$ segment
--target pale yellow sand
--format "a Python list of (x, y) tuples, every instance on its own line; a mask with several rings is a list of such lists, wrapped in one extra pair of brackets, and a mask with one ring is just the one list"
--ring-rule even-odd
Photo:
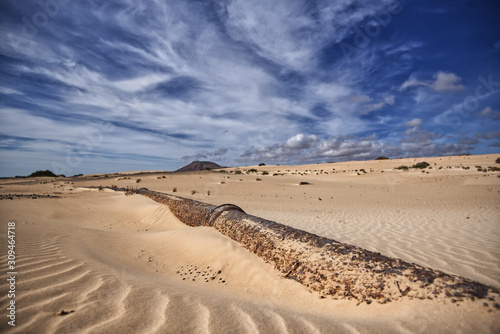
[[(268, 264), (211, 228), (190, 228), (178, 221), (167, 208), (142, 196), (86, 189), (80, 186), (137, 186), (170, 193), (175, 186), (177, 195), (215, 204), (232, 203), (241, 206), (246, 212), (341, 241), (470, 278), (500, 288), (500, 181), (496, 172), (478, 172), (474, 166), (500, 166), (494, 162), (499, 155), (344, 163), (303, 166), (274, 166), (252, 167), (264, 171), (270, 175), (213, 173), (127, 175), (132, 179), (121, 179), (123, 175), (77, 180), (58, 179), (0, 180), (0, 194), (53, 194), (62, 198), (0, 200), (1, 244), (5, 245), (8, 221), (16, 221), (17, 280), (16, 285), (16, 326), (13, 332), (23, 333), (80, 332), (152, 333), (156, 332), (303, 333), (413, 332), (417, 333), (494, 332), (500, 330), (499, 311), (490, 312), (480, 303), (442, 304), (417, 300), (356, 306), (356, 301), (337, 301), (320, 298), (295, 281), (284, 279)], [(394, 167), (411, 164), (426, 160), (434, 168), (427, 174), (420, 171), (393, 171)], [(2, 279), (0, 293), (0, 305), (8, 303), (7, 286)], [(3, 311), (0, 330), (10, 329)], [(1, 262), (0, 271), (7, 273), (7, 263)], [(362, 168), (369, 173), (359, 175), (353, 170)], [(62, 310), (75, 312), (66, 315), (56, 315)], [(300, 181), (308, 181), (311, 185), (298, 186)], [(292, 175), (296, 171), (309, 175)], [(459, 165), (472, 167), (467, 171)]]

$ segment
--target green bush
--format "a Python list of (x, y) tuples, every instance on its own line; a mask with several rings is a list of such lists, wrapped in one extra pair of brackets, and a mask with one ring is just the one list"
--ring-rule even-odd
[(407, 166), (402, 165), (402, 166), (397, 167), (394, 169), (399, 170), (407, 170), (410, 168)]
[(496, 159), (495, 162), (500, 164), (500, 157)]

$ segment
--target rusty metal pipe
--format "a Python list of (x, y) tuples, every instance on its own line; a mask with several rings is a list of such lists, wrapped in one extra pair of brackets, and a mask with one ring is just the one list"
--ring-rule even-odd
[(369, 303), (373, 301), (383, 303), (404, 298), (433, 299), (452, 302), (463, 299), (488, 298), (498, 299), (498, 291), (494, 288), (465, 278), (386, 256), (350, 245), (247, 214), (240, 208), (231, 204), (216, 206), (189, 199), (148, 190), (144, 188), (134, 191), (169, 207), (176, 217), (189, 226), (210, 226), (239, 243), (244, 247), (271, 264), (287, 278), (293, 279), (303, 284), (311, 291), (319, 292), (321, 297), (329, 296), (335, 299), (352, 299)]

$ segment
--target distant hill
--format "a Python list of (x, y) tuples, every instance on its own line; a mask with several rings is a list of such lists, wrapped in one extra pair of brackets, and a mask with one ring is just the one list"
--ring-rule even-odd
[(208, 161), (194, 161), (189, 164), (177, 170), (177, 172), (195, 171), (207, 169), (212, 169), (225, 168), (215, 163)]

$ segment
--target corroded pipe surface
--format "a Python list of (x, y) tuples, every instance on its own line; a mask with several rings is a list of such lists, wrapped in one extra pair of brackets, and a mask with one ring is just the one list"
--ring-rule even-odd
[(170, 210), (184, 223), (191, 226), (210, 226), (239, 243), (244, 247), (275, 266), (286, 278), (294, 279), (306, 286), (309, 290), (319, 292), (322, 297), (329, 296), (335, 299), (353, 299), (369, 303), (373, 301), (384, 303), (404, 298), (435, 299), (443, 301), (454, 302), (466, 299), (485, 298), (498, 309), (498, 290), (460, 276), (450, 275), (443, 272), (393, 258), (340, 242), (247, 214), (237, 206), (229, 205), (216, 206), (180, 197), (139, 188), (137, 193), (169, 206)]

